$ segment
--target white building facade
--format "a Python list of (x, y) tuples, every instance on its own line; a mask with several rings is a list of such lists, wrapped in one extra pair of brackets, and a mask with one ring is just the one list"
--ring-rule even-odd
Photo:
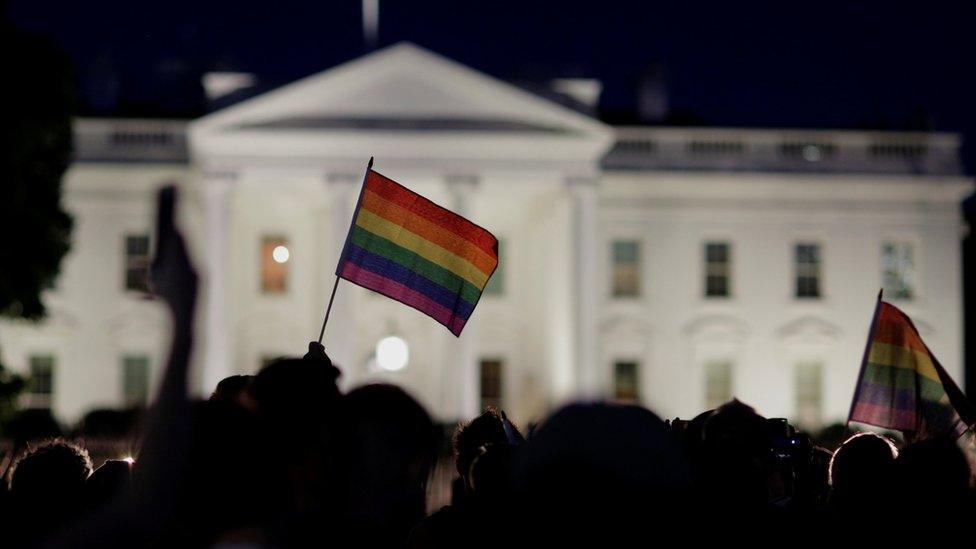
[[(376, 157), (374, 169), (487, 228), (500, 238), (501, 265), (460, 339), (417, 311), (341, 281), (324, 342), (347, 386), (383, 380), (404, 386), (442, 421), (472, 416), (485, 404), (501, 405), (519, 421), (534, 419), (567, 399), (603, 397), (642, 403), (663, 416), (690, 417), (735, 395), (767, 415), (789, 417), (810, 429), (846, 418), (877, 290), (881, 288), (914, 319), (924, 338), (956, 380), (962, 382), (961, 200), (974, 190), (959, 168), (958, 137), (947, 134), (723, 129), (616, 128), (411, 45), (403, 43), (190, 122), (82, 120), (77, 123), (77, 160), (66, 176), (66, 206), (75, 217), (74, 244), (57, 285), (45, 296), (51, 316), (41, 324), (0, 323), (0, 349), (4, 363), (38, 379), (27, 401), (72, 421), (91, 408), (138, 404), (150, 396), (163, 363), (169, 322), (160, 306), (141, 291), (150, 250), (155, 188), (172, 181), (182, 188), (180, 220), (204, 281), (194, 362), (195, 388), (206, 395), (223, 376), (254, 372), (275, 356), (300, 354), (318, 334), (367, 159)], [(409, 343), (409, 363), (401, 371), (383, 371), (374, 360), (375, 344), (393, 334)]]

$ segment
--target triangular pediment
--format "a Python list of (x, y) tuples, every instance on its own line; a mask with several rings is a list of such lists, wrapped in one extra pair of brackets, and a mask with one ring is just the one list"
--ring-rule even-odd
[(243, 131), (359, 132), (422, 131), (484, 133), (537, 133), (567, 136), (610, 137), (610, 128), (593, 118), (481, 73), (410, 43), (400, 43), (211, 114), (193, 123), (192, 132), (197, 135)]

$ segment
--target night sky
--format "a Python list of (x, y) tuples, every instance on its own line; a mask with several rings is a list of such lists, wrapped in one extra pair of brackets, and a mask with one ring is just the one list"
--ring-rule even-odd
[[(959, 1), (894, 2), (839, 0), (812, 2), (539, 2), (500, 0), (482, 2), (381, 0), (380, 47), (406, 39), (505, 80), (542, 82), (554, 77), (597, 77), (605, 83), (601, 115), (610, 122), (637, 122), (636, 85), (656, 65), (663, 67), (675, 123), (722, 126), (914, 129), (961, 131), (972, 140), (976, 127), (973, 24), (976, 20), (976, 3)], [(16, 27), (53, 38), (72, 57), (77, 71), (81, 114), (186, 116), (202, 113), (199, 75), (212, 69), (254, 72), (266, 83), (286, 83), (364, 54), (360, 1), (324, 2), (248, 2), (169, 0), (165, 2), (8, 0), (8, 18)], [(976, 146), (965, 145), (968, 173), (976, 172)]]
[[(636, 99), (639, 82), (656, 67), (663, 70), (672, 113), (668, 123), (752, 127), (927, 129), (962, 132), (967, 173), (976, 174), (976, 2), (965, 0), (886, 1), (826, 0), (815, 2), (745, 2), (677, 0), (662, 2), (532, 2), (528, 0), (457, 1), (381, 0), (379, 47), (408, 40), (507, 81), (543, 83), (554, 77), (596, 77), (605, 84), (599, 114), (610, 123), (640, 123)], [(360, 1), (275, 1), (179, 0), (136, 2), (129, 0), (6, 0), (8, 21), (16, 28), (53, 39), (75, 62), (80, 115), (195, 117), (206, 111), (199, 76), (213, 70), (253, 72), (266, 86), (281, 85), (365, 54)], [(965, 239), (967, 390), (976, 394), (976, 238)], [(976, 226), (975, 196), (964, 207), (971, 224)]]

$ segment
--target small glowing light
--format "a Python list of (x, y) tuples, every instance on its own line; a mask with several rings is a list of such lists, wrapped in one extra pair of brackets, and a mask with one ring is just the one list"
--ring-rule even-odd
[(401, 338), (394, 336), (389, 336), (382, 339), (377, 343), (375, 351), (377, 365), (382, 369), (388, 371), (397, 371), (402, 369), (407, 365), (409, 358), (409, 348), (406, 342)]
[(131, 465), (135, 463), (135, 459), (131, 456), (126, 456), (121, 460), (124, 461), (130, 465)]
[(817, 162), (823, 159), (823, 151), (820, 146), (814, 145), (805, 145), (802, 150), (802, 155), (804, 159), (810, 162)]
[(274, 261), (280, 264), (286, 263), (290, 257), (290, 253), (287, 247), (282, 245), (278, 245), (273, 249), (272, 253), (272, 257)]

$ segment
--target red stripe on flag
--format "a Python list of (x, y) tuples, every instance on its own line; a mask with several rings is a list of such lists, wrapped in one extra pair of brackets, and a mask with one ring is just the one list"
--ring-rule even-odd
[(393, 202), (410, 211), (456, 234), (480, 248), (492, 257), (497, 258), (497, 241), (493, 235), (485, 229), (415, 193), (392, 180), (374, 171), (370, 171), (367, 177), (366, 188), (387, 200)]
[(909, 348), (925, 354), (930, 354), (920, 336), (909, 319), (900, 311), (887, 303), (882, 302), (874, 335), (874, 340), (892, 345)]
[(914, 431), (917, 426), (917, 418), (914, 410), (902, 410), (883, 405), (879, 405), (858, 401), (855, 406), (848, 421), (855, 421), (890, 429)]

